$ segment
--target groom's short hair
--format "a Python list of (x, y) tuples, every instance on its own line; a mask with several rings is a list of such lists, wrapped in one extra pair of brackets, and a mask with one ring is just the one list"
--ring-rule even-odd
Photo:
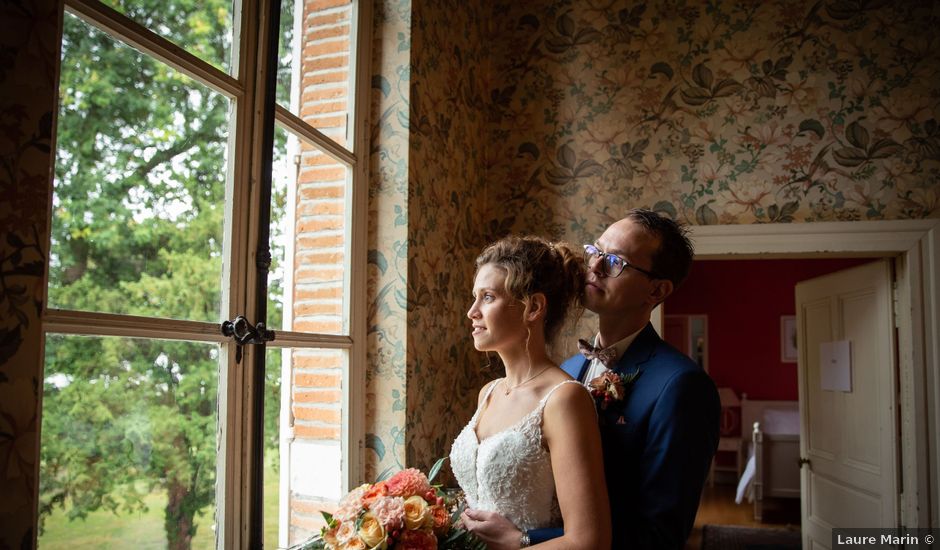
[(641, 226), (650, 234), (659, 239), (660, 243), (652, 258), (651, 271), (661, 278), (670, 280), (673, 284), (674, 288), (678, 288), (688, 274), (694, 254), (694, 248), (688, 237), (688, 231), (685, 226), (669, 218), (647, 209), (632, 209), (626, 213), (626, 218)]

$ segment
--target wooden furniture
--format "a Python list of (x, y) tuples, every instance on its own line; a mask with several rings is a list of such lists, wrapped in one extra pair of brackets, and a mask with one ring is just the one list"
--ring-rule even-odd
[(744, 426), (751, 426), (752, 452), (749, 461), (753, 460), (753, 468), (746, 468), (741, 484), (750, 483), (752, 488), (755, 521), (760, 521), (763, 516), (764, 505), (772, 498), (800, 498), (799, 435), (799, 416), (798, 401), (761, 401), (747, 400), (746, 395), (742, 401), (742, 419)]

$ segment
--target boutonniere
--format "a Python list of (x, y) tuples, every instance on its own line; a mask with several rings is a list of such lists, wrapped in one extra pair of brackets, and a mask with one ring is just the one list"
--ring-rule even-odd
[(629, 374), (621, 375), (611, 370), (607, 370), (602, 374), (588, 383), (588, 388), (598, 404), (600, 410), (606, 410), (609, 405), (613, 403), (620, 403), (625, 397), (627, 388), (634, 383), (640, 374), (639, 370)]

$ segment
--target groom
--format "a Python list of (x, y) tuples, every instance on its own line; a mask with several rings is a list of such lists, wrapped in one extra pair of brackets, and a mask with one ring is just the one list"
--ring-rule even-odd
[[(708, 470), (718, 442), (720, 406), (717, 391), (711, 379), (696, 363), (661, 340), (650, 323), (651, 311), (668, 297), (687, 275), (694, 253), (683, 229), (673, 221), (648, 210), (631, 210), (626, 217), (612, 224), (594, 244), (584, 246), (587, 265), (584, 306), (599, 316), (599, 331), (592, 344), (581, 340), (582, 353), (566, 360), (561, 367), (576, 379), (595, 386), (613, 528), (613, 549), (682, 549), (691, 530)], [(497, 514), (476, 511), (474, 533), (495, 548), (518, 548), (560, 536), (562, 529), (543, 529), (522, 533)]]

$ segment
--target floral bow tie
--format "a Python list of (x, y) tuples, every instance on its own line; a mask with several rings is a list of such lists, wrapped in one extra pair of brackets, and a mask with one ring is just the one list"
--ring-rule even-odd
[(617, 353), (614, 347), (610, 347), (602, 349), (595, 347), (583, 339), (578, 339), (578, 347), (581, 354), (589, 360), (597, 359), (607, 367), (610, 369), (615, 360)]

